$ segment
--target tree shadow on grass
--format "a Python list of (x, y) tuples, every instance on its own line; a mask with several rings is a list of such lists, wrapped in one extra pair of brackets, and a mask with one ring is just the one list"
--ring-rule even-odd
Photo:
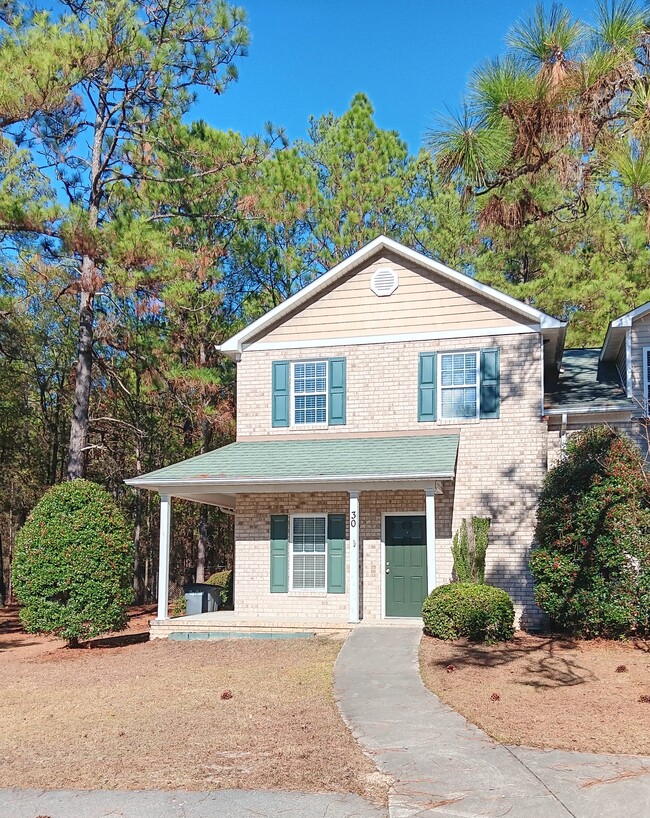
[(80, 643), (79, 649), (101, 649), (123, 647), (148, 642), (149, 640), (149, 631), (130, 634), (121, 633), (114, 636), (97, 638)]
[(589, 669), (580, 665), (574, 656), (565, 655), (565, 651), (574, 649), (579, 645), (575, 641), (560, 637), (541, 637), (528, 636), (516, 638), (511, 642), (506, 642), (491, 646), (463, 641), (451, 644), (438, 658), (424, 660), (429, 667), (443, 670), (452, 665), (456, 671), (462, 672), (463, 666), (487, 670), (506, 666), (517, 662), (518, 666), (512, 670), (519, 675), (512, 678), (515, 683), (539, 689), (559, 688), (579, 685), (595, 681), (596, 677)]

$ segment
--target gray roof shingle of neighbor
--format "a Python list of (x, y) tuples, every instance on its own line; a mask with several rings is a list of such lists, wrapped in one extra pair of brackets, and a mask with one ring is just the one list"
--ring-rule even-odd
[(614, 363), (600, 363), (600, 349), (569, 349), (564, 351), (560, 373), (547, 373), (546, 380), (545, 409), (561, 409), (565, 407), (596, 408), (610, 407), (614, 410), (627, 410), (634, 411), (635, 405), (627, 396), (622, 386)]
[(262, 441), (236, 442), (210, 452), (152, 472), (136, 479), (154, 483), (159, 480), (223, 479), (260, 478), (264, 479), (337, 477), (336, 476), (370, 476), (401, 475), (452, 476), (454, 472), (459, 438), (458, 433), (409, 436), (347, 439)]

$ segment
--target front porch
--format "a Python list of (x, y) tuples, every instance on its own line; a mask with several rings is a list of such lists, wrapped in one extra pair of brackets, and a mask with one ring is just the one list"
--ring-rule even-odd
[[(196, 615), (176, 617), (164, 620), (152, 620), (150, 624), (150, 639), (168, 638), (181, 640), (237, 638), (287, 638), (317, 636), (326, 636), (337, 637), (347, 635), (352, 628), (362, 627), (366, 624), (362, 621), (356, 624), (324, 618), (318, 619), (311, 617), (284, 615), (280, 617), (244, 616), (232, 611), (220, 611)], [(414, 620), (410, 618), (396, 618), (382, 619), (382, 625), (393, 627), (412, 627)], [(368, 625), (377, 625), (375, 621)]]
[[(328, 633), (346, 631), (361, 622), (398, 624), (401, 617), (418, 617), (424, 596), (448, 576), (453, 488), (458, 434), (394, 437), (237, 443), (127, 483), (160, 492), (161, 508), (157, 618), (151, 624), (151, 638), (189, 639)], [(219, 506), (235, 514), (234, 611), (169, 618), (169, 560), (173, 497)]]

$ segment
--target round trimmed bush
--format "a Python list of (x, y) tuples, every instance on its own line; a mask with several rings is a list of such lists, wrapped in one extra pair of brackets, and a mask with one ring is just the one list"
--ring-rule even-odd
[(127, 606), (132, 600), (133, 547), (131, 534), (125, 519), (111, 495), (98, 485), (85, 480), (76, 480), (51, 487), (41, 499), (17, 536), (12, 569), (14, 591), (21, 606), (20, 616), (26, 631), (33, 633), (51, 633), (69, 640), (71, 645), (76, 645), (78, 640), (125, 628), (127, 621)]
[(549, 615), (554, 629), (585, 637), (617, 637), (650, 632), (650, 488), (641, 452), (631, 440), (616, 430), (603, 426), (596, 426), (574, 434), (569, 438), (565, 457), (546, 476), (538, 507), (537, 539), (540, 545), (531, 556), (530, 565), (535, 581), (535, 597), (540, 608)]
[(425, 633), (434, 637), (447, 640), (463, 637), (488, 644), (511, 639), (514, 634), (514, 609), (512, 601), (506, 592), (493, 586), (473, 583), (452, 583), (435, 588), (423, 603), (422, 613)]

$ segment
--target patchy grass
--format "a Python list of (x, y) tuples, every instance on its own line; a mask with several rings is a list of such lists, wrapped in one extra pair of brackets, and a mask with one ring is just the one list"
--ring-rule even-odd
[(541, 637), (518, 633), (512, 642), (489, 646), (473, 644), (466, 641), (446, 642), (424, 636), (420, 648), (420, 664), (423, 681), (441, 699), (500, 742), (512, 744), (583, 751), (650, 755), (650, 702), (650, 676), (650, 644), (646, 642), (576, 641), (553, 637)]
[(114, 647), (110, 639), (98, 640), (97, 650), (69, 650), (56, 640), (48, 640), (35, 652), (39, 637), (23, 636), (22, 644), (7, 648), (7, 631), (0, 630), (0, 669), (4, 687), (0, 702), (0, 733), (4, 738), (0, 756), (0, 777), (4, 787), (57, 788), (208, 789), (230, 787), (352, 792), (384, 802), (387, 785), (344, 726), (332, 696), (332, 668), (342, 642), (329, 639), (270, 641), (239, 640), (190, 642), (142, 641)]

